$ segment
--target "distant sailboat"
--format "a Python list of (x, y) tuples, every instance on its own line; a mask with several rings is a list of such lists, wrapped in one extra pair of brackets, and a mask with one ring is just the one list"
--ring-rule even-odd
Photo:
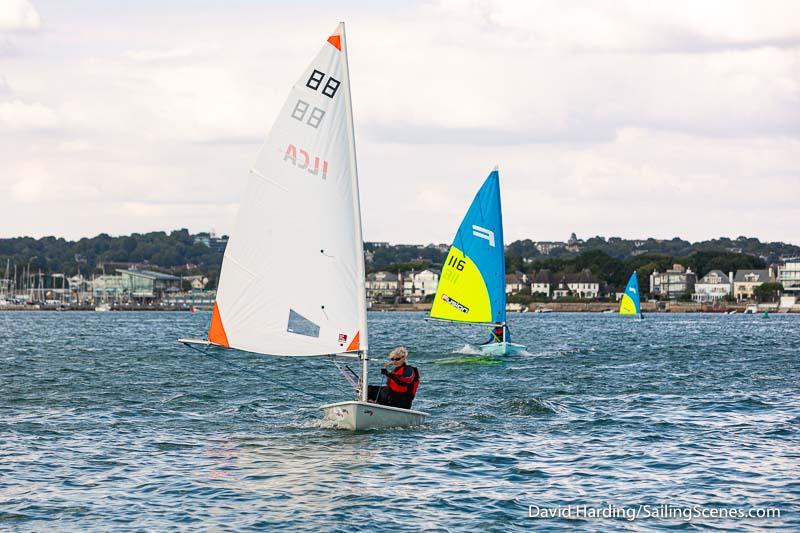
[(225, 253), (207, 340), (180, 339), (183, 343), (222, 347), (275, 356), (335, 356), (361, 359), (361, 373), (357, 388), (357, 400), (321, 406), (325, 419), (346, 430), (422, 424), (426, 413), (367, 403), (368, 352), (363, 245), (346, 41), (343, 22), (329, 38), (290, 92), (250, 172), (250, 178)]
[(639, 286), (637, 273), (635, 270), (630, 277), (621, 300), (619, 312), (620, 315), (636, 315), (640, 320), (644, 318), (641, 311)]
[(445, 261), (429, 318), (435, 320), (479, 324), (493, 328), (502, 328), (499, 335), (493, 333), (491, 341), (480, 346), (482, 353), (489, 355), (503, 355), (517, 353), (526, 347), (509, 342), (509, 331), (506, 324), (506, 306), (504, 244), (499, 182), (499, 172), (496, 168), (491, 172), (478, 192), (461, 223)]

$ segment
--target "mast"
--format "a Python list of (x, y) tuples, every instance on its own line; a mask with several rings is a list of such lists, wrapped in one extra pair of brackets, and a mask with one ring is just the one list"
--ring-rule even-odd
[(352, 99), (352, 88), (349, 71), (348, 48), (344, 22), (341, 22), (341, 35), (344, 46), (344, 68), (347, 81), (348, 113), (346, 113), (347, 126), (350, 134), (350, 153), (354, 184), (353, 207), (357, 220), (355, 226), (355, 242), (359, 244), (356, 248), (357, 255), (356, 262), (358, 270), (357, 274), (359, 282), (359, 307), (358, 312), (359, 318), (360, 342), (363, 347), (360, 352), (361, 368), (361, 386), (359, 392), (359, 399), (367, 402), (368, 362), (368, 342), (366, 308), (365, 270), (364, 262), (362, 224), (360, 205), (360, 192), (358, 184), (358, 177)]
[(505, 277), (506, 273), (505, 258), (505, 248), (503, 230), (502, 205), (501, 196), (499, 192), (499, 165), (495, 165), (493, 170), (497, 172), (498, 180), (498, 205), (500, 214), (499, 222), (500, 234), (499, 245), (501, 249), (500, 256), (500, 274), (502, 282), (502, 300), (501, 313), (503, 318), (502, 323), (502, 342), (506, 342), (507, 322), (507, 315), (506, 311), (507, 303), (507, 295), (505, 289)]

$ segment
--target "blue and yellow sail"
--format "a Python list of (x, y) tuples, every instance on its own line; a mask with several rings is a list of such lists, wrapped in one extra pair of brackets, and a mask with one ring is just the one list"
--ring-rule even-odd
[(489, 175), (475, 197), (457, 232), (442, 269), (437, 291), (430, 314), (431, 318), (460, 322), (505, 324), (506, 316), (505, 270), (502, 216), (499, 183), (499, 171), (495, 169)]
[(637, 273), (635, 270), (630, 277), (621, 300), (619, 312), (620, 315), (637, 315), (641, 316), (640, 293)]

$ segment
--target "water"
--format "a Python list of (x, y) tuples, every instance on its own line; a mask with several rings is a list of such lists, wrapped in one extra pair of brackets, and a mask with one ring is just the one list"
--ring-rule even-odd
[[(350, 399), (349, 387), (329, 361), (270, 358), (232, 352), (223, 355), (246, 372), (177, 345), (178, 336), (204, 336), (208, 313), (64, 313), (0, 313), (0, 529), (39, 530), (140, 530), (191, 529), (342, 531), (386, 529), (470, 531), (561, 530), (579, 525), (591, 530), (689, 528), (702, 524), (728, 530), (800, 529), (800, 316), (651, 315), (643, 323), (608, 315), (573, 314), (511, 315), (512, 340), (529, 345), (527, 354), (485, 363), (464, 352), (464, 336), (483, 339), (468, 328), (447, 329), (422, 322), (421, 314), (377, 313), (369, 315), (370, 341), (376, 355), (405, 342), (424, 379), (414, 407), (432, 413), (427, 426), (410, 430), (382, 430), (355, 434), (326, 428), (319, 422), (318, 399), (276, 385), (282, 381), (331, 400)], [(529, 518), (529, 506), (552, 507), (572, 504), (600, 507), (650, 505), (780, 508), (781, 518), (743, 519), (605, 519)]]

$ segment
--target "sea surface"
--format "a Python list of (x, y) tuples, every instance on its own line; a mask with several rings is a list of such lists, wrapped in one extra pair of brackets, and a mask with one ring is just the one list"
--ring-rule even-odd
[[(488, 334), (480, 329), (428, 324), (419, 313), (370, 313), (369, 336), (373, 359), (381, 359), (395, 345), (406, 344), (423, 378), (414, 407), (431, 413), (426, 426), (354, 433), (324, 427), (318, 407), (321, 403), (352, 398), (352, 389), (330, 360), (266, 357), (233, 351), (204, 355), (176, 343), (177, 337), (204, 337), (210, 313), (160, 313), (0, 312), (0, 530), (150, 530), (437, 531), (610, 530), (800, 530), (800, 315), (651, 315), (641, 322), (606, 314), (516, 314), (509, 317), (513, 340), (529, 346), (523, 355), (492, 359), (476, 358), (467, 342), (480, 342)], [(778, 509), (781, 517), (750, 518), (688, 517), (685, 513), (752, 511)], [(568, 506), (584, 506), (584, 516), (563, 515)], [(371, 363), (372, 383), (379, 383), (380, 360)], [(595, 518), (592, 510), (618, 516)]]

